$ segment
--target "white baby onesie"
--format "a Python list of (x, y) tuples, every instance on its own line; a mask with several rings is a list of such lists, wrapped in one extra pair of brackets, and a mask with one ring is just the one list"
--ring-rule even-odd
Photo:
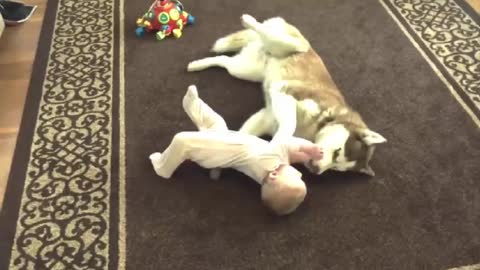
[(187, 132), (182, 132), (175, 136), (172, 142), (162, 154), (158, 156), (154, 163), (154, 167), (157, 173), (163, 177), (169, 178), (180, 164), (186, 160), (190, 160), (205, 168), (233, 168), (249, 176), (259, 183), (261, 183), (268, 173), (276, 168), (281, 164), (288, 164), (289, 160), (288, 145), (271, 143), (254, 136), (234, 131), (206, 130), (207, 131)]
[(261, 184), (269, 172), (275, 169), (281, 164), (290, 164), (289, 156), (301, 156), (300, 150), (301, 145), (311, 145), (311, 142), (290, 136), (295, 130), (295, 104), (285, 97), (275, 97), (274, 101), (281, 104), (276, 105), (282, 108), (283, 118), (286, 125), (279, 125), (283, 131), (275, 135), (271, 142), (259, 138), (255, 136), (229, 130), (223, 118), (199, 98), (195, 87), (189, 89), (183, 100), (183, 106), (186, 112), (199, 130), (194, 132), (180, 132), (173, 139), (171, 143), (163, 153), (155, 153), (150, 156), (153, 166), (157, 174), (169, 179), (178, 166), (186, 160), (190, 160), (205, 168), (233, 168), (249, 176)]

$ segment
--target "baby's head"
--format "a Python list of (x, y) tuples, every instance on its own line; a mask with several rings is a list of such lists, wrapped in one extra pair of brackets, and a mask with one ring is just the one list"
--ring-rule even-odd
[(302, 203), (305, 198), (307, 191), (306, 185), (302, 179), (302, 174), (292, 166), (286, 165), (281, 165), (278, 169), (270, 173), (264, 180), (261, 191), (262, 202), (277, 215), (286, 215), (291, 213), (296, 210), (298, 206)]

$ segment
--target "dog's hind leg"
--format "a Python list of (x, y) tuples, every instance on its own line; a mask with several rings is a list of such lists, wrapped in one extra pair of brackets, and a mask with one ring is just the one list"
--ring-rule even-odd
[(211, 51), (217, 53), (238, 52), (251, 41), (259, 38), (255, 31), (249, 29), (245, 29), (228, 35), (217, 40), (212, 47)]
[(306, 52), (309, 50), (310, 46), (308, 42), (302, 38), (293, 35), (293, 33), (289, 33), (287, 23), (281, 18), (274, 18), (267, 20), (263, 23), (258, 22), (255, 18), (249, 15), (243, 15), (241, 19), (244, 27), (248, 29), (252, 30), (258, 34), (264, 45), (264, 49), (268, 51), (271, 54), (277, 56), (283, 56), (299, 52)]

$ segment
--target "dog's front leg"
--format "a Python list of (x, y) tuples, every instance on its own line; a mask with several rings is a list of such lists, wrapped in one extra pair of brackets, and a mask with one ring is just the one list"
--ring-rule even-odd
[[(210, 57), (194, 61), (189, 64), (187, 69), (189, 72), (200, 71), (212, 67), (222, 67), (226, 69), (230, 75), (237, 78), (250, 81), (257, 82), (261, 82), (264, 77), (264, 62), (258, 60), (257, 55), (251, 55), (247, 53), (241, 53), (231, 57), (222, 55), (220, 56)], [(253, 51), (255, 48), (249, 48)]]
[(231, 61), (231, 57), (222, 55), (221, 56), (209, 57), (194, 61), (193, 61), (188, 64), (187, 71), (192, 72), (204, 70), (208, 68), (217, 66), (220, 67), (227, 68), (229, 65)]

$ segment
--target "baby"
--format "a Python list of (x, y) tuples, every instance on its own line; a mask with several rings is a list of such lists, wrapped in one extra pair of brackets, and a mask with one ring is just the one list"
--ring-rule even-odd
[(178, 166), (186, 160), (190, 160), (205, 168), (234, 168), (250, 177), (261, 185), (261, 196), (263, 203), (277, 215), (284, 215), (292, 213), (303, 201), (306, 195), (306, 187), (300, 172), (290, 165), (290, 163), (304, 163), (310, 160), (318, 160), (322, 158), (322, 150), (316, 145), (309, 141), (293, 137), (296, 124), (296, 104), (294, 99), (287, 95), (280, 93), (272, 97), (272, 107), (278, 108), (273, 112), (279, 124), (279, 130), (270, 142), (254, 136), (234, 131), (228, 129), (224, 119), (199, 98), (196, 86), (190, 86), (183, 100), (183, 108), (193, 122), (199, 130), (194, 132), (181, 132), (175, 135), (171, 143), (163, 153), (154, 153), (149, 156), (156, 174), (164, 178), (170, 178)]

